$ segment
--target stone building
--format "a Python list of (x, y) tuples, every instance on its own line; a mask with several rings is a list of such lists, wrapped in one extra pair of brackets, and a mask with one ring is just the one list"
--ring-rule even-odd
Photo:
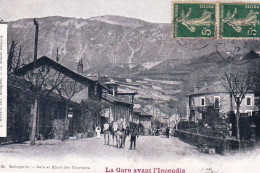
[[(224, 87), (222, 83), (218, 82), (220, 83), (215, 83), (214, 85), (201, 87), (194, 87), (194, 92), (187, 95), (187, 117), (190, 121), (199, 122), (197, 121), (203, 119), (205, 115), (201, 114), (203, 113), (198, 112), (197, 108), (202, 108), (207, 106), (210, 104), (214, 104), (214, 107), (219, 110), (220, 115), (221, 114), (226, 114), (230, 111), (234, 111), (236, 114), (236, 104), (233, 97), (231, 95), (229, 91)], [(240, 113), (247, 113), (251, 116), (254, 109), (255, 103), (255, 96), (253, 91), (248, 91), (240, 106)]]

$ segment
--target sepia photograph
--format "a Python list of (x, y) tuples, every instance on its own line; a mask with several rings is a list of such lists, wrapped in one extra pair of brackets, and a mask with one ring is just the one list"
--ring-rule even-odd
[(0, 172), (38, 172), (135, 173), (260, 173), (258, 165), (260, 161), (260, 8), (260, 1), (226, 1), (222, 2), (210, 1), (134, 0), (0, 0)]

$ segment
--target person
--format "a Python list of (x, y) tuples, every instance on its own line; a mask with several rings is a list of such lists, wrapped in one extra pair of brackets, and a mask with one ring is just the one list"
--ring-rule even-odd
[(113, 126), (114, 122), (112, 122), (114, 121), (110, 122), (109, 127), (109, 133), (112, 137), (113, 143), (114, 145), (114, 139), (115, 135), (113, 127), (114, 125)]
[(109, 125), (110, 124), (106, 123), (105, 122), (103, 130), (104, 132), (104, 144), (107, 145), (105, 144), (109, 145), (109, 135), (110, 137)]
[(169, 138), (169, 131), (170, 131), (168, 126), (166, 129), (166, 138)]
[(101, 128), (100, 129), (99, 125), (97, 125), (96, 130), (98, 140), (100, 138)]
[(131, 140), (130, 145), (130, 150), (132, 150), (132, 146), (134, 143), (134, 149), (136, 149), (136, 137), (138, 140), (139, 134), (137, 128), (134, 126), (131, 130), (130, 135), (131, 133), (130, 142)]
[(127, 124), (126, 131), (126, 135), (129, 136), (130, 134), (130, 129), (128, 125)]

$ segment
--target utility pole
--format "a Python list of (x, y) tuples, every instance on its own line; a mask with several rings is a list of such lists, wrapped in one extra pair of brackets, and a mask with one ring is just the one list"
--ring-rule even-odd
[(59, 62), (59, 58), (58, 54), (59, 52), (57, 51), (59, 51), (57, 47), (56, 61), (57, 62)]
[(14, 51), (16, 44), (15, 46), (15, 42), (13, 41), (12, 41), (9, 53), (8, 58), (8, 68), (7, 66), (8, 70), (7, 68), (9, 74), (10, 72), (11, 74), (12, 69), (12, 65), (15, 52), (15, 49)]
[(35, 18), (34, 20), (34, 24), (36, 28), (35, 31), (35, 38), (34, 53), (34, 68), (36, 68), (37, 53), (38, 43), (38, 37), (39, 25), (37, 21), (36, 20)]
[[(38, 97), (36, 94), (36, 97), (34, 101), (34, 104), (32, 108), (32, 123), (33, 121), (32, 128), (31, 137), (30, 141), (30, 145), (35, 145), (35, 141), (36, 131), (37, 123), (38, 107)], [(34, 20), (34, 24), (36, 28), (35, 33), (35, 37), (34, 54), (34, 61), (33, 74), (36, 67), (37, 54), (38, 40), (38, 35), (39, 25), (36, 20), (35, 18)], [(35, 81), (34, 86), (36, 86), (36, 82), (38, 81), (34, 80)]]

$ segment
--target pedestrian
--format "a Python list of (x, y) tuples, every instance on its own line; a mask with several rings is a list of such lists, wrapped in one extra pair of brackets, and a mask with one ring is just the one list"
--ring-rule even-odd
[(168, 126), (166, 129), (166, 138), (169, 138), (169, 133), (170, 131)]
[(96, 130), (98, 140), (100, 137), (101, 129), (99, 125), (97, 125)]
[(109, 125), (110, 124), (106, 123), (105, 122), (103, 130), (104, 132), (104, 144), (107, 145), (105, 144), (109, 145), (109, 135), (110, 137)]
[(132, 146), (134, 143), (134, 149), (136, 149), (136, 139), (138, 139), (139, 135), (139, 133), (136, 127), (134, 126), (131, 130), (130, 135), (131, 133), (130, 142), (131, 140), (130, 145), (130, 150), (132, 150)]

